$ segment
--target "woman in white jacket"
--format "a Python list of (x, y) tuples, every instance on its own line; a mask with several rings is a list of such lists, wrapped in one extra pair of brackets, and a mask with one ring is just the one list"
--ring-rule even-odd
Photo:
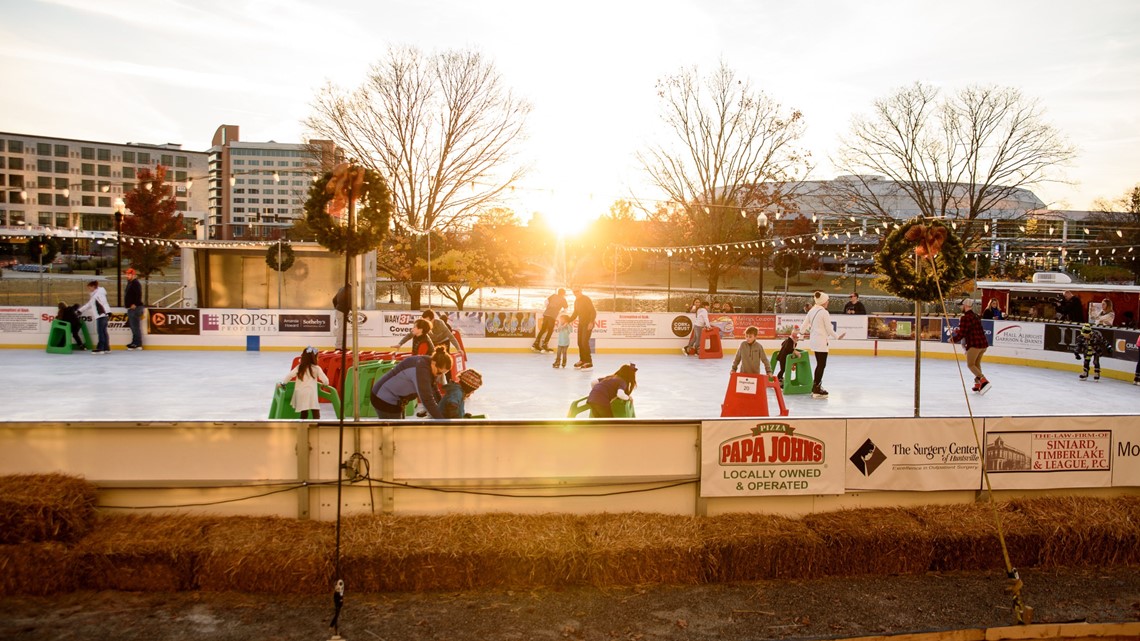
[(808, 346), (816, 357), (816, 361), (812, 393), (814, 398), (827, 398), (828, 392), (822, 388), (821, 384), (828, 357), (830, 338), (841, 339), (846, 335), (836, 335), (832, 325), (830, 314), (827, 309), (829, 298), (827, 294), (817, 290), (814, 294), (814, 304), (807, 313), (801, 329), (809, 334)]
[(80, 315), (87, 313), (96, 320), (97, 344), (92, 354), (110, 354), (108, 326), (110, 309), (106, 291), (97, 281), (93, 280), (86, 283), (90, 296), (89, 301), (78, 309)]

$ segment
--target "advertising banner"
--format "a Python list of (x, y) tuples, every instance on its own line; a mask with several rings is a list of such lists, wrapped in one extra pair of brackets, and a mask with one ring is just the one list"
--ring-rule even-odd
[(152, 335), (200, 335), (200, 310), (183, 308), (150, 308), (148, 312), (148, 333)]
[(719, 329), (722, 339), (744, 339), (747, 327), (752, 326), (758, 327), (760, 339), (776, 339), (776, 316), (771, 314), (728, 314), (716, 313), (710, 315), (710, 322)]
[(286, 333), (327, 334), (332, 330), (331, 313), (280, 313), (279, 318), (279, 332)]
[(656, 313), (606, 313), (599, 315), (599, 327), (595, 331), (594, 336), (612, 338), (676, 338), (670, 326), (675, 315)]
[(845, 420), (806, 420), (768, 419), (762, 421), (750, 420), (703, 422), (701, 432), (701, 497), (734, 497), (843, 494), (844, 490), (844, 468)]
[(789, 336), (794, 331), (800, 330), (802, 324), (806, 315), (802, 314), (780, 314), (776, 316), (776, 331), (777, 337), (782, 338)]
[[(868, 316), (868, 338), (883, 340), (914, 340), (915, 322), (914, 316)], [(942, 322), (940, 318), (922, 317), (921, 340), (928, 340), (937, 341), (942, 340)]]
[(14, 306), (16, 307), (0, 307), (0, 333), (11, 333), (15, 334), (28, 333), (48, 333), (51, 321), (54, 320), (56, 308), (35, 308)]
[[(976, 490), (981, 489), (981, 473), (982, 459), (969, 419), (948, 418), (944, 419), (853, 419), (847, 421), (847, 436), (846, 489), (851, 490), (919, 491)], [(979, 421), (979, 431), (984, 428)]]
[(484, 318), (485, 322), (484, 327), (485, 336), (489, 338), (534, 338), (536, 334), (536, 312), (484, 312)]
[(279, 312), (260, 310), (256, 311), (225, 309), (203, 309), (201, 313), (201, 335), (217, 334), (226, 335), (277, 334), (279, 330)]
[(994, 489), (1041, 489), (1087, 487), (1108, 487), (1112, 481), (1111, 447), (1112, 443), (1112, 431), (1105, 426), (1111, 423), (1102, 417), (1060, 417), (1056, 418), (1024, 417), (1023, 418), (986, 419), (985, 462), (987, 471)]
[(1077, 338), (1080, 333), (1080, 325), (1067, 324), (1063, 325), (1050, 323), (1045, 325), (1044, 332), (1044, 347), (1045, 351), (1064, 352), (1072, 352)]
[(1045, 325), (1040, 323), (998, 320), (992, 321), (993, 327), (993, 335), (989, 342), (996, 347), (1038, 350), (1043, 350), (1045, 342)]
[(869, 317), (865, 315), (852, 315), (839, 313), (831, 315), (832, 320), (836, 333), (844, 336), (844, 340), (866, 340), (868, 337), (868, 331)]
[(1140, 351), (1136, 342), (1140, 339), (1140, 332), (1133, 330), (1113, 330), (1111, 338), (1112, 352), (1111, 356), (1118, 359), (1136, 362), (1140, 359)]
[(1118, 419), (1110, 421), (1113, 425), (1112, 458), (1112, 485), (1120, 487), (1140, 487), (1140, 420), (1135, 417), (1128, 417), (1129, 424), (1125, 425)]

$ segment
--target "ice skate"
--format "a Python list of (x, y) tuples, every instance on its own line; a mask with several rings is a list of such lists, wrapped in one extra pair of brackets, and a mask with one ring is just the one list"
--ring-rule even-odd
[(829, 393), (820, 386), (817, 385), (812, 388), (812, 398), (828, 398)]
[(582, 361), (578, 361), (572, 366), (576, 369), (580, 369), (583, 365), (583, 363)]
[(584, 370), (588, 370), (593, 368), (593, 366), (592, 362), (586, 362), (588, 363), (583, 363), (579, 369)]
[(981, 384), (978, 391), (980, 395), (985, 395), (990, 390), (992, 386), (988, 380), (983, 377), (981, 380)]
[(1097, 374), (1094, 374), (1094, 382), (1099, 382), (1100, 378), (1101, 378), (1099, 373), (1095, 373)]
[(1085, 372), (1079, 375), (1079, 380), (1084, 381), (1088, 380), (1088, 374), (1089, 373)]

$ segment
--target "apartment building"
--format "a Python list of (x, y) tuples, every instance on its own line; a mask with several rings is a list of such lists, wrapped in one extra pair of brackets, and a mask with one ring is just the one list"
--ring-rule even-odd
[(162, 165), (167, 168), (167, 181), (174, 189), (178, 209), (187, 220), (188, 230), (205, 216), (208, 201), (205, 194), (193, 194), (188, 187), (191, 177), (206, 175), (208, 153), (183, 150), (180, 144), (111, 143), (4, 132), (0, 132), (0, 225), (11, 227), (26, 225), (82, 231), (109, 231), (114, 229), (114, 214), (116, 203), (124, 193), (135, 189), (138, 171)]

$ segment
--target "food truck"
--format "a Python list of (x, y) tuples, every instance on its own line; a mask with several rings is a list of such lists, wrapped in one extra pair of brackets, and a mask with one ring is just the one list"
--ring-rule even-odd
[(1034, 275), (1033, 282), (977, 281), (977, 287), (982, 293), (980, 313), (989, 306), (989, 300), (996, 298), (1004, 314), (1012, 318), (1031, 319), (1050, 321), (1058, 317), (1057, 311), (1065, 292), (1069, 291), (1080, 299), (1086, 321), (1100, 312), (1104, 299), (1112, 300), (1115, 316), (1112, 326), (1124, 328), (1135, 328), (1140, 317), (1140, 286), (1126, 285), (1073, 283), (1067, 275), (1057, 272), (1042, 272)]

